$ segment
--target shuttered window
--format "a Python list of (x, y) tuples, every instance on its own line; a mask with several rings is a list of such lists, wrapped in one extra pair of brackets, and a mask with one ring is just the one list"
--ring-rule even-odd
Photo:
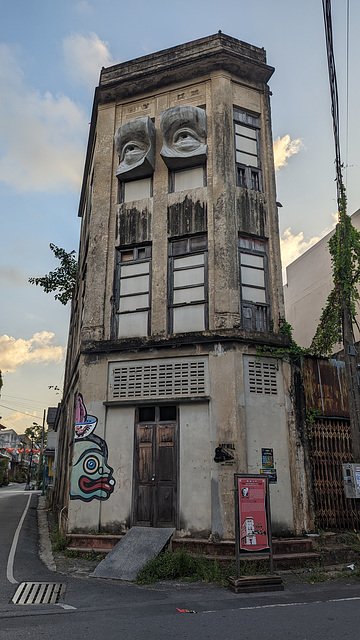
[(236, 176), (236, 180), (237, 186), (258, 191), (262, 191), (261, 159), (260, 148), (260, 126), (259, 117), (236, 108), (234, 108), (234, 124), (235, 146)]
[(275, 363), (268, 362), (257, 359), (249, 360), (248, 365), (248, 372), (250, 393), (269, 395), (277, 395), (278, 391), (277, 386), (277, 368)]
[(169, 248), (169, 333), (177, 333), (199, 331), (204, 331), (207, 327), (207, 238), (205, 234), (171, 242)]
[(147, 246), (118, 251), (117, 260), (116, 296), (117, 300), (117, 334), (119, 338), (137, 337), (146, 336), (150, 333), (150, 291), (151, 269), (151, 247)]
[(109, 380), (109, 400), (151, 399), (172, 398), (203, 397), (209, 395), (209, 386), (207, 362), (205, 359), (190, 358), (190, 359), (179, 358), (175, 360), (158, 360), (136, 361), (124, 363), (114, 363), (110, 365)]

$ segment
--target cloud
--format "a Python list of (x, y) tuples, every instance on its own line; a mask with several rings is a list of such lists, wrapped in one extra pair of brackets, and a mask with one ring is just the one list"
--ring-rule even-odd
[(110, 66), (113, 62), (107, 43), (99, 39), (96, 33), (90, 33), (88, 37), (83, 36), (75, 33), (67, 37), (63, 41), (63, 51), (67, 68), (69, 74), (74, 80), (91, 88), (95, 87), (98, 83), (101, 69), (104, 66)]
[(27, 282), (27, 279), (23, 272), (16, 268), (11, 266), (0, 266), (0, 284), (6, 287), (22, 286), (23, 284)]
[(292, 262), (315, 244), (335, 227), (338, 221), (338, 213), (332, 214), (332, 225), (323, 230), (319, 236), (314, 236), (307, 240), (304, 239), (304, 234), (301, 230), (297, 235), (293, 234), (290, 227), (286, 229), (280, 239), (281, 258), (283, 270), (283, 279), (285, 283), (286, 267)]
[(69, 189), (78, 191), (81, 181), (86, 139), (88, 128), (88, 119), (83, 109), (68, 97), (60, 94), (56, 96), (49, 92), (41, 93), (31, 87), (26, 86), (14, 52), (6, 44), (0, 44), (0, 180), (20, 191), (58, 191)]
[(87, 0), (81, 0), (75, 4), (75, 10), (84, 15), (93, 14), (94, 12), (93, 8)]
[(307, 241), (304, 238), (304, 234), (301, 230), (297, 235), (292, 234), (290, 226), (284, 232), (280, 240), (281, 255), (283, 268), (285, 270), (287, 266), (303, 253), (317, 242), (321, 237), (314, 236)]
[(44, 331), (39, 333), (35, 333), (31, 339), (27, 340), (21, 338), (17, 339), (4, 335), (0, 336), (0, 369), (3, 371), (13, 372), (19, 367), (27, 363), (38, 363), (61, 362), (64, 350), (62, 347), (53, 345), (54, 333)]
[(274, 156), (275, 170), (287, 165), (287, 159), (293, 155), (298, 153), (301, 150), (305, 148), (301, 139), (297, 139), (291, 140), (290, 136), (291, 135), (287, 134), (282, 137), (278, 137), (274, 142), (273, 146), (274, 152)]

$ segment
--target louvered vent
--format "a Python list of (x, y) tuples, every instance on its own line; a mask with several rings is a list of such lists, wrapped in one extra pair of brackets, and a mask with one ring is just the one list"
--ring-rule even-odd
[(198, 359), (178, 359), (176, 360), (165, 360), (141, 361), (112, 365), (112, 374), (110, 378), (109, 400), (117, 400), (190, 397), (208, 395), (208, 378), (206, 361)]
[(250, 392), (253, 393), (269, 395), (277, 395), (278, 392), (277, 387), (277, 368), (275, 364), (258, 360), (249, 361), (249, 378)]

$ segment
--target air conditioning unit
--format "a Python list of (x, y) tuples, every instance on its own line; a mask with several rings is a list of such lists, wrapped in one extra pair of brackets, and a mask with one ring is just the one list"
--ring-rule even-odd
[(360, 463), (346, 463), (342, 465), (343, 469), (343, 475), (345, 488), (346, 498), (360, 498)]

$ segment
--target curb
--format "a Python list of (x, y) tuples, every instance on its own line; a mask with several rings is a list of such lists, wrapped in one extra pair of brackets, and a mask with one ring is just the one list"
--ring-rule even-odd
[(45, 496), (39, 496), (37, 511), (38, 524), (39, 538), (39, 554), (40, 558), (49, 570), (56, 572), (56, 566), (52, 552), (48, 522)]

